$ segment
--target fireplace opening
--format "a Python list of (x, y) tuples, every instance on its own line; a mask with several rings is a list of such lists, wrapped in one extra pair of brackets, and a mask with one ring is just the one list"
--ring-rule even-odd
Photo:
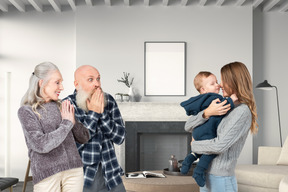
[(140, 163), (140, 171), (151, 170), (161, 170), (168, 167), (168, 161), (171, 155), (175, 155), (178, 160), (186, 158), (188, 145), (187, 146), (188, 140), (187, 134), (170, 134), (172, 133), (166, 134), (154, 134), (146, 133), (144, 134), (140, 134), (140, 153), (139, 151), (140, 159), (139, 157)]
[(148, 122), (126, 122), (125, 125), (127, 133), (125, 144), (125, 171), (128, 172), (140, 171), (149, 170), (162, 170), (168, 167), (168, 161), (171, 155), (175, 155), (178, 160), (184, 159), (191, 150), (190, 144), (191, 140), (191, 133), (186, 132), (184, 129), (185, 122), (170, 122), (166, 121), (160, 122)]

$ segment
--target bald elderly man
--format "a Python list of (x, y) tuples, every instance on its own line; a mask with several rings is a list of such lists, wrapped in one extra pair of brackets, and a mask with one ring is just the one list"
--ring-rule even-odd
[(118, 163), (114, 149), (113, 144), (119, 145), (123, 143), (126, 133), (123, 121), (117, 105), (113, 97), (109, 94), (102, 91), (99, 71), (94, 67), (87, 65), (83, 65), (76, 70), (74, 76), (74, 82), (75, 90), (73, 94), (68, 96), (64, 100), (68, 99), (74, 105), (75, 111), (75, 118), (85, 126), (90, 131), (90, 140), (85, 144), (76, 143), (84, 165), (84, 185), (83, 192), (104, 192), (108, 191), (115, 192), (121, 192), (126, 191), (122, 181), (121, 176), (124, 174), (122, 169)]

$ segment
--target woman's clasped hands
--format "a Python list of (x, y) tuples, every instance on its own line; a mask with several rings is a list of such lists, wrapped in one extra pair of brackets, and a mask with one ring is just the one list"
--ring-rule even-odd
[(71, 121), (74, 125), (75, 123), (74, 108), (72, 104), (71, 104), (69, 100), (66, 100), (62, 102), (61, 107), (61, 113), (62, 119), (66, 119)]

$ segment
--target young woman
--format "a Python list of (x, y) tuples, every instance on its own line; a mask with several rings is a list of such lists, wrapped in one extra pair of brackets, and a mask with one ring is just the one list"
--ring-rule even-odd
[(29, 87), (21, 102), (21, 106), (17, 113), (22, 126), (26, 142), (28, 148), (29, 158), (31, 162), (31, 170), (33, 178), (34, 188), (34, 192), (40, 192), (47, 191), (60, 192), (64, 191), (77, 192), (82, 191), (83, 187), (83, 165), (75, 143), (84, 143), (88, 141), (90, 136), (88, 131), (82, 124), (75, 121), (74, 116), (74, 108), (69, 101), (65, 101), (61, 104), (58, 99), (60, 93), (63, 89), (61, 73), (55, 65), (47, 61), (36, 66), (30, 78)]
[[(250, 129), (253, 134), (257, 132), (257, 127), (258, 125), (256, 121), (257, 117), (256, 106), (253, 94), (252, 80), (248, 70), (244, 64), (239, 62), (234, 62), (226, 65), (221, 68), (221, 86), (224, 97), (229, 97), (233, 94), (237, 94), (238, 101), (234, 102), (235, 108), (228, 113), (222, 120), (218, 126), (216, 138), (210, 140), (192, 141), (191, 146), (193, 152), (201, 154), (218, 154), (218, 156), (213, 160), (209, 169), (206, 175), (206, 185), (200, 188), (200, 192), (237, 192), (237, 183), (234, 172), (237, 160), (244, 145)], [(190, 131), (199, 125), (204, 123), (212, 116), (222, 115), (227, 113), (230, 108), (229, 105), (223, 105), (227, 102), (225, 101), (219, 104), (217, 98), (204, 111), (200, 112), (195, 116), (191, 116), (185, 125), (185, 130)]]

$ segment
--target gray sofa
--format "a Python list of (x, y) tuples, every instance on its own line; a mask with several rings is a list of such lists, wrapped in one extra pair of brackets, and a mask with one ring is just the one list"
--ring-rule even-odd
[(288, 192), (288, 165), (277, 165), (277, 162), (281, 153), (282, 147), (258, 147), (258, 164), (246, 165), (237, 165), (235, 172), (238, 184), (238, 192)]

